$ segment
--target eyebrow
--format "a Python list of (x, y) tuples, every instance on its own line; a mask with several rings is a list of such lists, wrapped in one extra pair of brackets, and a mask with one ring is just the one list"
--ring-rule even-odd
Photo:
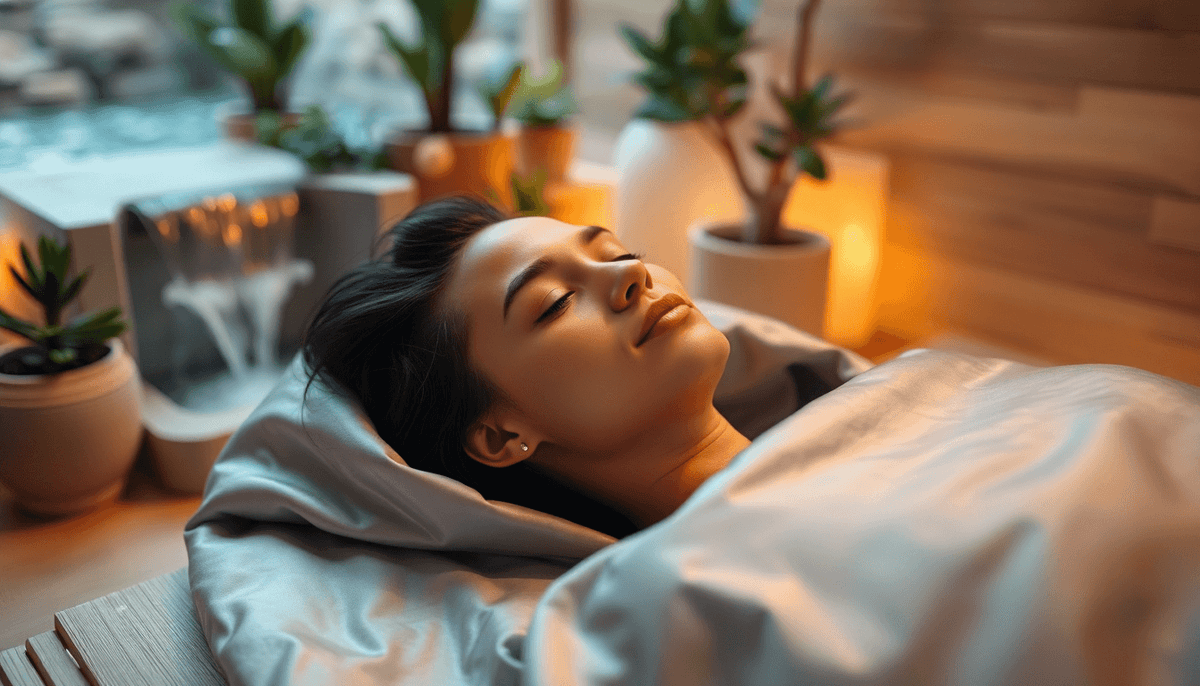
[[(512, 279), (507, 288), (504, 301), (503, 310), (505, 320), (511, 305), (520, 289), (549, 270), (554, 264), (553, 260), (543, 257), (536, 260), (521, 271), (517, 276)], [(580, 243), (586, 246), (591, 243), (602, 233), (611, 233), (611, 231), (604, 227), (592, 225), (585, 228), (577, 234)]]

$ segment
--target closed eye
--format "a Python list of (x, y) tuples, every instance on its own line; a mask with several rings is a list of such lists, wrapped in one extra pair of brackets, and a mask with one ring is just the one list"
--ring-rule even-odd
[(610, 260), (613, 262), (629, 260), (641, 260), (644, 258), (644, 254), (640, 253), (627, 253)]
[(535, 324), (540, 323), (549, 318), (549, 317), (565, 308), (569, 300), (574, 294), (574, 292), (569, 292), (557, 300), (544, 312), (535, 320)]

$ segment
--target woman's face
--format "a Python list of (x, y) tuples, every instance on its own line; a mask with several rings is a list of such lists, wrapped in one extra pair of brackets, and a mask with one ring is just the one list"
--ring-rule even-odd
[(620, 450), (666, 422), (686, 420), (708, 409), (729, 353), (729, 342), (695, 309), (678, 279), (661, 267), (640, 261), (607, 230), (566, 224), (552, 219), (535, 217), (507, 220), (481, 231), (464, 247), (447, 288), (445, 303), (467, 316), (469, 356), (474, 367), (505, 393), (522, 421), (545, 439), (565, 448), (586, 451)]

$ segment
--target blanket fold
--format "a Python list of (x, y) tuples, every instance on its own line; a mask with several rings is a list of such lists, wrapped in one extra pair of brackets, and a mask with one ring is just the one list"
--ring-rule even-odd
[(526, 646), (525, 684), (1104, 684), (1200, 684), (1200, 389), (1138, 370), (1101, 364), (1041, 369), (924, 350), (865, 372), (771, 428), (700, 488), (670, 519), (597, 553), (551, 584), (538, 606)]

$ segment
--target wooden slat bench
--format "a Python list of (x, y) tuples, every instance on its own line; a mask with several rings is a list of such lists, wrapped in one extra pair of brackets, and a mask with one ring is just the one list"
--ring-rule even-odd
[(213, 661), (197, 620), (187, 578), (187, 569), (178, 570), (55, 614), (55, 630), (32, 637), (24, 645), (0, 652), (0, 682), (7, 686), (220, 686), (227, 684)]

